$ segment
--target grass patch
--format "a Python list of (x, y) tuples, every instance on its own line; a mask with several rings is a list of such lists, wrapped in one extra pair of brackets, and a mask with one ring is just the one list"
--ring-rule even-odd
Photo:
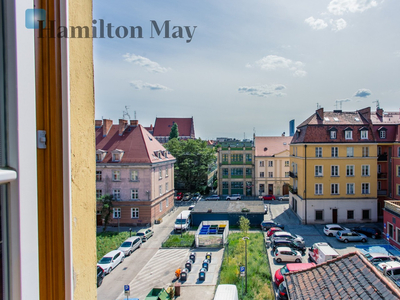
[(189, 233), (190, 232), (186, 232), (182, 234), (182, 238), (180, 234), (178, 234), (170, 235), (168, 239), (162, 245), (162, 247), (172, 248), (173, 247), (190, 247), (193, 245), (195, 237), (194, 235)]
[[(115, 250), (130, 236), (130, 232), (120, 232), (122, 233), (114, 232), (101, 232), (103, 233), (98, 233), (96, 238), (97, 246), (97, 261), (98, 261), (107, 253), (113, 250)], [(136, 232), (132, 232), (132, 236), (136, 235)]]
[(245, 243), (242, 239), (243, 235), (242, 233), (231, 233), (229, 236), (229, 244), (226, 255), (223, 260), (220, 275), (220, 284), (234, 284), (237, 286), (239, 294), (239, 298), (245, 300), (256, 300), (275, 299), (271, 283), (272, 279), (264, 243), (264, 237), (262, 233), (248, 233), (249, 240), (247, 242), (247, 258), (248, 276), (247, 280), (248, 286), (248, 293), (242, 297), (243, 288), (245, 288), (244, 277), (240, 277), (239, 267), (245, 265)]

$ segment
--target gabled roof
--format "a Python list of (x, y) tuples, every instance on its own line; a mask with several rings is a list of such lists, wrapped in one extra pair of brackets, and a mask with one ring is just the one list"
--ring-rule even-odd
[(350, 300), (357, 299), (380, 299), (385, 300), (400, 299), (400, 293), (398, 289), (358, 252), (353, 252), (302, 271), (291, 272), (284, 275), (289, 299), (303, 300), (308, 299), (346, 299)]
[(290, 145), (289, 145), (293, 137), (289, 136), (276, 136), (274, 137), (255, 137), (255, 155), (256, 157), (265, 156), (272, 156), (281, 153), (286, 150), (290, 150)]
[[(168, 161), (173, 162), (175, 159), (144, 127), (140, 125), (136, 126), (127, 126), (122, 135), (119, 135), (119, 125), (112, 125), (107, 135), (103, 138), (103, 127), (96, 128), (96, 150), (102, 150), (107, 152), (107, 153), (101, 163), (111, 163), (115, 164), (122, 163), (154, 163)], [(117, 149), (122, 150), (124, 154), (120, 162), (112, 162), (112, 151)], [(157, 156), (160, 152), (160, 157)]]
[(194, 125), (193, 117), (189, 118), (161, 118), (157, 117), (155, 121), (154, 129), (152, 134), (156, 137), (161, 136), (169, 136), (172, 126), (175, 122), (178, 126), (179, 136), (190, 136), (191, 138), (195, 138)]

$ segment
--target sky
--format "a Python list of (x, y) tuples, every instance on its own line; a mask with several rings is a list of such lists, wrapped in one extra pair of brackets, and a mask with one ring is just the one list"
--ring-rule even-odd
[[(142, 126), (154, 125), (156, 117), (194, 117), (195, 135), (205, 140), (219, 137), (252, 138), (254, 132), (258, 136), (276, 136), (284, 133), (289, 134), (289, 121), (295, 119), (296, 126), (312, 115), (319, 106), (328, 111), (341, 108), (345, 111), (352, 111), (366, 107), (376, 108), (378, 99), (380, 107), (387, 111), (398, 111), (400, 95), (400, 20), (398, 16), (400, 0), (284, 0), (220, 1), (210, 0), (192, 1), (94, 0), (93, 5), (93, 17), (98, 36), (94, 41), (95, 99), (95, 117), (111, 119), (115, 122), (122, 118), (126, 105), (131, 119), (136, 118)], [(105, 21), (105, 38), (99, 38), (101, 20)]]

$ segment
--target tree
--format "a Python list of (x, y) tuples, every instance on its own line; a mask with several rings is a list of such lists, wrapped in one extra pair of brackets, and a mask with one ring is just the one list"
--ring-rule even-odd
[(170, 133), (169, 138), (169, 140), (176, 138), (177, 140), (179, 136), (178, 126), (177, 123), (173, 123)]
[(243, 216), (241, 216), (239, 220), (239, 225), (241, 232), (242, 230), (243, 237), (247, 236), (247, 233), (249, 229), (250, 225), (250, 220)]
[(184, 184), (188, 191), (199, 191), (204, 190), (207, 185), (208, 173), (209, 167), (216, 159), (214, 149), (207, 146), (207, 142), (200, 140), (202, 139), (194, 140), (193, 139), (187, 140), (179, 140), (174, 138), (169, 140), (164, 146), (176, 159), (175, 168), (175, 185), (179, 182)]
[(114, 201), (113, 195), (107, 194), (103, 196), (102, 196), (100, 200), (102, 203), (101, 215), (104, 220), (104, 223), (103, 232), (105, 232), (108, 225), (110, 221), (112, 213), (113, 207), (112, 201)]

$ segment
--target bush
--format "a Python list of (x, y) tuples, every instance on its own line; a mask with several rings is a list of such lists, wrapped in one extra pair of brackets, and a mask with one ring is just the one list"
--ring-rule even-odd
[[(107, 253), (113, 250), (115, 250), (129, 237), (130, 233), (128, 232), (120, 232), (122, 233), (114, 232), (103, 232), (98, 234), (96, 239), (97, 243), (97, 259), (98, 261)], [(132, 236), (137, 234), (135, 233), (137, 232), (132, 232)]]
[(175, 247), (190, 247), (193, 245), (195, 236), (194, 235), (189, 233), (190, 232), (186, 232), (182, 234), (182, 238), (180, 234), (170, 235), (166, 242), (165, 241), (162, 245), (162, 247), (168, 247), (166, 248)]
[(242, 298), (241, 296), (243, 292), (244, 284), (241, 282), (246, 278), (240, 277), (239, 266), (245, 266), (245, 243), (242, 239), (242, 233), (231, 233), (229, 236), (229, 245), (222, 264), (220, 275), (220, 284), (234, 284), (237, 286), (240, 298), (246, 300), (255, 300), (274, 299), (274, 295), (271, 282), (272, 278), (266, 253), (264, 243), (264, 237), (262, 233), (252, 233), (248, 234), (249, 240), (247, 240), (247, 272), (248, 276), (247, 280), (248, 286), (248, 293)]

